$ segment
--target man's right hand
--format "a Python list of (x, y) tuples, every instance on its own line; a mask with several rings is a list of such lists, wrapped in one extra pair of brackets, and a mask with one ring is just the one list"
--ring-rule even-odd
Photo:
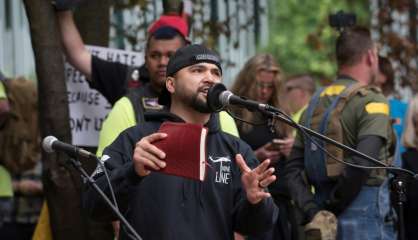
[(157, 171), (166, 166), (164, 159), (166, 157), (165, 153), (154, 145), (152, 143), (156, 141), (164, 139), (168, 135), (164, 133), (155, 133), (141, 139), (140, 141), (136, 143), (133, 158), (135, 170), (139, 176), (143, 177), (149, 175), (151, 170)]

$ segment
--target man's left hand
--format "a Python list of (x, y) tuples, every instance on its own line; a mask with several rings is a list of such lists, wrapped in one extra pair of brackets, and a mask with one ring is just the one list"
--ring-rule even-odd
[(276, 176), (274, 174), (274, 168), (269, 168), (270, 161), (268, 158), (264, 161), (258, 166), (255, 169), (251, 170), (246, 163), (241, 154), (236, 154), (236, 161), (241, 170), (242, 174), (241, 179), (243, 186), (246, 192), (248, 201), (253, 204), (257, 204), (264, 199), (270, 197), (270, 193), (264, 191), (270, 184), (276, 180)]

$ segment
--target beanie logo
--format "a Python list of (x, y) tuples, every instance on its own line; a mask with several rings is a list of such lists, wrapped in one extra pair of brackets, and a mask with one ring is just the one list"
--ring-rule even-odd
[(209, 61), (219, 62), (219, 58), (217, 56), (209, 54), (198, 54), (194, 56), (195, 60), (198, 61), (211, 60)]

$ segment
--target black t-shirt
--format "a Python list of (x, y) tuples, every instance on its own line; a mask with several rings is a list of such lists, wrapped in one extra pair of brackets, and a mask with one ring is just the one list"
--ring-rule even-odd
[(246, 132), (241, 129), (243, 128), (239, 128), (239, 134), (240, 138), (250, 145), (253, 150), (255, 150), (261, 147), (271, 141), (273, 140), (271, 139), (277, 138), (277, 135), (271, 131), (270, 127), (266, 124), (253, 126), (250, 131)]
[[(270, 122), (269, 117), (263, 114), (257, 113), (255, 111), (254, 120), (251, 121), (257, 124), (252, 126), (252, 128), (248, 131), (243, 131), (243, 126), (248, 123), (239, 122), (239, 121), (236, 122), (238, 129), (240, 138), (246, 142), (254, 151), (276, 138), (283, 138), (282, 134), (277, 131), (272, 131)], [(237, 114), (235, 115), (239, 116), (242, 114)], [(276, 129), (273, 127), (274, 130)]]
[(94, 88), (102, 94), (109, 102), (112, 105), (123, 96), (126, 94), (128, 89), (141, 86), (144, 83), (149, 81), (149, 75), (145, 65), (135, 69), (139, 69), (139, 76), (140, 84), (136, 84), (134, 85), (130, 84), (131, 79), (130, 74), (135, 68), (124, 64), (116, 62), (110, 62), (99, 58), (93, 55), (92, 60), (92, 71), (91, 82), (89, 82), (90, 87)]
[[(269, 127), (268, 121), (265, 117), (259, 116), (253, 121), (258, 123), (265, 122), (265, 124), (258, 125), (254, 125), (249, 132), (244, 132), (239, 122), (237, 122), (238, 129), (240, 138), (248, 144), (254, 151), (271, 141), (275, 138), (283, 138), (280, 133), (272, 131), (270, 125)], [(283, 197), (288, 195), (286, 188), (283, 181), (276, 181), (269, 186), (269, 190), (275, 199), (277, 201)], [(281, 157), (277, 162), (271, 165), (276, 169), (275, 174), (282, 171), (284, 168), (285, 162), (285, 158)], [(264, 160), (263, 158), (258, 160)], [(277, 177), (281, 177), (278, 174)]]

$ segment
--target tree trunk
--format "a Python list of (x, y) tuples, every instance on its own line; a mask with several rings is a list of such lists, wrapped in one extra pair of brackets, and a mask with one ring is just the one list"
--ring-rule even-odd
[[(88, 45), (107, 47), (109, 46), (110, 12), (110, 0), (89, 0), (87, 1), (83, 1), (81, 5), (77, 9), (74, 14), (75, 21), (77, 28), (79, 31), (84, 43)], [(88, 173), (92, 173), (96, 167), (97, 163), (88, 160), (83, 162), (83, 166), (85, 166)], [(93, 153), (96, 153), (98, 147), (94, 147), (80, 146)]]
[(90, 1), (85, 1), (79, 6), (75, 12), (75, 16), (76, 24), (83, 39), (86, 44), (107, 47), (109, 43), (110, 15), (109, 11), (110, 5), (110, 0), (88, 0)]
[[(85, 44), (97, 46), (108, 47), (109, 43), (110, 15), (110, 0), (90, 0), (86, 1), (83, 1), (74, 13), (76, 25)], [(86, 218), (86, 226), (88, 229), (88, 239), (95, 239), (100, 240), (113, 239), (113, 229), (110, 223), (96, 222)], [(90, 159), (82, 160), (82, 164), (88, 173), (92, 173), (98, 164)], [(81, 146), (85, 149), (93, 153), (96, 153), (98, 147), (93, 147)]]
[[(65, 142), (71, 142), (71, 135), (69, 123), (69, 115), (66, 85), (65, 86), (64, 73), (63, 58), (54, 10), (49, 0), (24, 0), (24, 3), (30, 27), (31, 39), (35, 57), (36, 69), (38, 81), (40, 124), (42, 136), (53, 135)], [(61, 154), (43, 154), (42, 158), (43, 162), (43, 175), (44, 193), (49, 207), (50, 217), (50, 222), (54, 239), (67, 240), (82, 239), (86, 236), (80, 206), (80, 189), (81, 183), (79, 175), (71, 168), (63, 167), (67, 157)]]

